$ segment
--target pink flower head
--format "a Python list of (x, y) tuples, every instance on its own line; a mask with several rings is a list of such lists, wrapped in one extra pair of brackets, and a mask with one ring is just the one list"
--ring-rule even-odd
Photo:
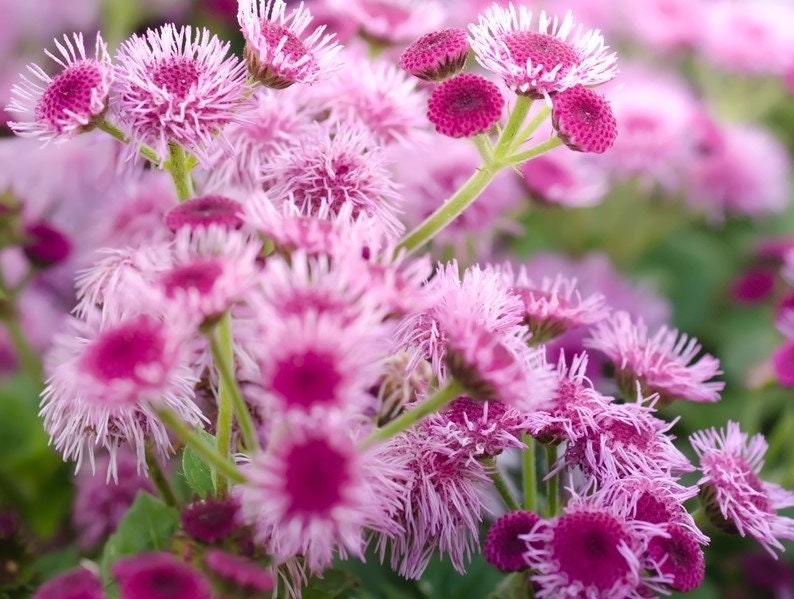
[(313, 215), (327, 205), (330, 216), (336, 216), (346, 204), (351, 204), (351, 218), (363, 214), (377, 218), (393, 234), (399, 234), (403, 228), (397, 217), (400, 196), (387, 170), (383, 153), (372, 135), (359, 125), (317, 126), (312, 133), (283, 148), (273, 159), (268, 168), (265, 179), (268, 195), (275, 200), (292, 201), (304, 214)]
[(243, 468), (248, 481), (235, 487), (236, 496), (240, 499), (243, 520), (253, 526), (255, 538), (277, 562), (300, 554), (305, 560), (310, 570), (320, 572), (330, 564), (336, 551), (344, 558), (348, 552), (361, 558), (364, 546), (363, 529), (370, 528), (389, 534), (399, 529), (390, 519), (390, 514), (396, 510), (404, 490), (401, 481), (402, 474), (386, 460), (387, 455), (379, 448), (360, 454), (353, 441), (340, 424), (325, 422), (320, 428), (306, 424), (291, 428), (285, 435), (271, 443), (271, 451), (253, 456), (251, 464)]
[(609, 104), (603, 96), (582, 85), (576, 85), (556, 94), (552, 100), (552, 121), (558, 135), (568, 147), (576, 151), (600, 154), (611, 148), (617, 136), (617, 124)]
[(483, 548), (483, 553), (487, 562), (503, 572), (517, 572), (528, 569), (529, 565), (525, 559), (526, 544), (522, 537), (531, 533), (541, 518), (536, 513), (528, 511), (516, 511), (507, 513), (496, 520), (489, 530)]
[(188, 535), (194, 539), (204, 543), (216, 543), (223, 540), (231, 535), (237, 527), (237, 518), (239, 506), (235, 499), (229, 497), (195, 501), (187, 505), (183, 510), (181, 516), (182, 527)]
[(681, 592), (689, 592), (700, 586), (705, 576), (705, 560), (703, 552), (693, 534), (680, 526), (671, 525), (665, 528), (666, 537), (658, 536), (652, 538), (648, 544), (648, 556), (653, 563), (658, 574), (668, 580), (667, 585), (674, 590)]
[(774, 484), (763, 481), (758, 476), (763, 465), (763, 458), (768, 446), (762, 434), (757, 434), (751, 437), (740, 430), (738, 423), (729, 421), (725, 429), (711, 429), (698, 431), (690, 437), (690, 442), (700, 459), (700, 470), (704, 476), (697, 482), (701, 487), (701, 496), (708, 514), (713, 522), (724, 531), (752, 536), (769, 552), (774, 555), (773, 548), (783, 552), (783, 546), (778, 539), (794, 540), (794, 519), (778, 515), (776, 510), (794, 506), (794, 494)]
[(665, 400), (679, 399), (697, 402), (717, 402), (720, 398), (719, 392), (725, 387), (723, 382), (710, 380), (722, 373), (718, 360), (707, 353), (695, 360), (702, 349), (696, 339), (662, 325), (652, 337), (641, 318), (636, 322), (625, 312), (619, 312), (603, 323), (596, 325), (588, 342), (588, 346), (603, 352), (616, 367), (618, 383), (625, 393), (630, 393), (638, 382), (645, 393), (657, 393)]
[(676, 424), (663, 421), (653, 415), (654, 409), (640, 397), (636, 403), (618, 404), (610, 403), (602, 410), (593, 414), (594, 427), (583, 421), (584, 427), (567, 445), (565, 454), (560, 460), (555, 470), (559, 471), (564, 465), (580, 467), (588, 475), (597, 481), (611, 480), (617, 477), (638, 474), (653, 476), (691, 472), (694, 468), (686, 457), (673, 444), (674, 437), (666, 433)]
[(648, 544), (653, 538), (665, 535), (664, 529), (656, 525), (629, 519), (616, 507), (596, 501), (579, 500), (568, 505), (562, 515), (547, 521), (541, 520), (528, 535), (522, 535), (526, 543), (525, 560), (533, 572), (531, 579), (536, 586), (536, 596), (541, 599), (586, 597), (590, 599), (640, 599), (642, 587), (657, 584), (661, 579), (648, 571), (649, 561), (646, 556)]
[(561, 21), (557, 16), (551, 18), (541, 11), (536, 31), (532, 31), (532, 13), (524, 6), (516, 7), (511, 2), (505, 9), (496, 3), (480, 15), (478, 24), (470, 24), (470, 43), (480, 65), (504, 79), (506, 85), (517, 93), (535, 98), (547, 97), (576, 85), (592, 86), (603, 83), (613, 78), (617, 72), (615, 53), (609, 53), (600, 32), (596, 30), (584, 31), (581, 25), (575, 25), (570, 11)]
[(43, 585), (33, 594), (32, 599), (105, 599), (105, 595), (102, 582), (95, 573), (84, 567), (79, 567), (56, 576)]
[(472, 460), (449, 448), (446, 440), (432, 433), (432, 429), (420, 424), (400, 434), (381, 445), (384, 452), (400, 462), (408, 478), (400, 492), (400, 510), (392, 517), (404, 529), (390, 536), (379, 534), (376, 548), (382, 562), (389, 553), (391, 568), (406, 578), (419, 579), (436, 550), (449, 557), (455, 570), (462, 574), (465, 570), (465, 562), (479, 547), (479, 526), (482, 519), (483, 499), (491, 483), (481, 462)]
[(192, 230), (209, 227), (213, 225), (230, 229), (239, 229), (243, 223), (242, 215), (243, 207), (239, 202), (223, 196), (211, 195), (191, 199), (172, 208), (165, 216), (165, 224), (170, 230), (175, 232), (180, 229), (185, 228)]
[(93, 127), (103, 116), (107, 109), (109, 92), (114, 73), (107, 47), (99, 34), (97, 34), (94, 57), (87, 59), (82, 34), (77, 33), (71, 37), (64, 35), (62, 43), (54, 39), (61, 58), (47, 50), (46, 54), (63, 69), (54, 77), (47, 75), (44, 70), (34, 64), (27, 65), (28, 70), (36, 79), (32, 80), (21, 74), (21, 82), (12, 87), (12, 99), (6, 110), (24, 115), (29, 121), (8, 121), (8, 126), (19, 136), (33, 137), (46, 142), (57, 139), (64, 140)]
[(111, 573), (118, 583), (120, 599), (211, 599), (212, 593), (209, 583), (201, 574), (171, 554), (163, 552), (153, 552), (134, 555), (115, 562), (110, 568)]
[(628, 32), (635, 40), (657, 51), (672, 52), (690, 50), (697, 46), (703, 36), (707, 2), (684, 0), (624, 0), (622, 4), (625, 8), (624, 22), (629, 28)]
[(772, 366), (779, 384), (784, 387), (794, 387), (794, 340), (789, 339), (783, 342), (774, 352), (771, 357)]
[(470, 137), (487, 131), (500, 120), (504, 106), (504, 100), (497, 86), (481, 76), (469, 73), (462, 73), (438, 85), (433, 91), (428, 103), (427, 117), (439, 133), (453, 138)]
[(78, 469), (87, 452), (93, 468), (95, 447), (107, 447), (111, 457), (107, 476), (116, 479), (116, 451), (123, 442), (129, 444), (137, 454), (139, 469), (145, 470), (144, 445), (148, 439), (162, 456), (166, 456), (171, 448), (167, 432), (149, 404), (162, 405), (174, 411), (192, 427), (204, 420), (202, 414), (192, 400), (197, 379), (187, 364), (188, 350), (185, 344), (189, 334), (175, 317), (166, 322), (144, 315), (126, 317), (116, 321), (101, 322), (97, 312), (90, 312), (87, 321), (70, 320), (68, 332), (57, 337), (48, 357), (51, 375), (43, 392), (41, 414), (54, 446), (67, 459), (76, 459)]
[(269, 572), (259, 565), (242, 557), (224, 551), (212, 549), (205, 554), (204, 560), (210, 572), (214, 577), (222, 580), (225, 584), (247, 595), (266, 593), (274, 589), (275, 581)]
[(122, 44), (117, 53), (117, 80), (114, 98), (114, 109), (123, 126), (127, 130), (135, 145), (150, 144), (163, 161), (167, 155), (169, 142), (180, 145), (206, 162), (206, 150), (215, 135), (234, 118), (234, 112), (244, 99), (245, 83), (245, 68), (235, 56), (228, 56), (229, 44), (222, 42), (205, 29), (195, 29), (168, 24), (156, 29), (149, 29), (144, 36), (134, 35)]
[(511, 292), (518, 297), (523, 305), (524, 322), (532, 333), (532, 339), (536, 342), (547, 341), (569, 330), (594, 324), (606, 318), (609, 313), (603, 294), (595, 293), (583, 298), (577, 288), (577, 279), (569, 279), (559, 274), (553, 278), (545, 277), (538, 285), (532, 281), (523, 267), (516, 274), (508, 263), (500, 269)]
[(760, 266), (747, 269), (739, 274), (734, 280), (731, 285), (731, 296), (734, 301), (741, 304), (758, 304), (770, 299), (774, 291), (776, 280), (776, 273), (775, 269), (768, 267)]
[(58, 264), (66, 260), (72, 252), (72, 244), (63, 232), (42, 220), (25, 226), (24, 233), (26, 239), (22, 249), (25, 255), (32, 264), (39, 268), (47, 268)]
[(458, 28), (450, 28), (426, 34), (414, 42), (404, 50), (399, 59), (399, 67), (423, 81), (441, 81), (460, 72), (464, 67), (469, 51), (469, 47), (466, 30)]
[(249, 71), (257, 81), (268, 87), (283, 89), (295, 83), (311, 83), (326, 77), (338, 66), (337, 55), (341, 47), (336, 43), (334, 34), (324, 34), (325, 26), (320, 26), (305, 38), (304, 33), (312, 20), (310, 12), (302, 3), (287, 14), (287, 4), (282, 0), (240, 0), (237, 17), (246, 42), (245, 56)]
[(526, 185), (535, 200), (548, 204), (554, 204), (566, 207), (589, 207), (599, 204), (609, 191), (609, 183), (606, 171), (587, 156), (575, 152), (571, 152), (566, 148), (559, 148), (521, 164), (519, 168)]
[(353, 21), (365, 36), (382, 42), (393, 43), (407, 42), (442, 26), (447, 15), (444, 4), (438, 0), (328, 0), (329, 6), (347, 20)]

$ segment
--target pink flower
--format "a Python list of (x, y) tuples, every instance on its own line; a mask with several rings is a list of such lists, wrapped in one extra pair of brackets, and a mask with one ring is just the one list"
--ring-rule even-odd
[(194, 230), (201, 228), (207, 228), (213, 225), (229, 229), (239, 229), (243, 223), (242, 215), (243, 207), (238, 201), (222, 196), (210, 195), (191, 199), (172, 208), (165, 216), (165, 224), (171, 231), (175, 232), (183, 228)]
[(244, 101), (245, 79), (244, 65), (234, 56), (227, 56), (230, 44), (222, 42), (205, 29), (179, 28), (169, 24), (155, 30), (149, 29), (144, 36), (134, 35), (122, 44), (117, 53), (117, 78), (113, 102), (114, 110), (122, 125), (127, 130), (135, 145), (150, 144), (163, 161), (167, 155), (169, 142), (181, 145), (198, 158), (207, 161), (206, 150), (215, 135), (234, 118), (235, 109)]
[(698, 45), (703, 35), (708, 3), (700, 0), (624, 0), (625, 13), (624, 17), (628, 32), (635, 40), (652, 48), (666, 52), (675, 52), (690, 50)]
[(460, 72), (464, 67), (469, 51), (467, 35), (465, 30), (457, 28), (449, 28), (423, 35), (404, 50), (400, 57), (399, 64), (400, 68), (425, 81), (441, 81)]
[(731, 284), (731, 296), (734, 301), (741, 304), (757, 304), (762, 303), (767, 300), (772, 296), (776, 282), (776, 274), (775, 269), (761, 266), (748, 269), (738, 275)]
[(325, 26), (318, 27), (305, 38), (304, 33), (312, 19), (310, 12), (302, 3), (287, 14), (285, 0), (240, 0), (237, 17), (246, 42), (245, 55), (249, 71), (259, 82), (268, 87), (282, 89), (296, 83), (311, 83), (328, 76), (331, 71), (338, 67), (337, 54), (341, 48), (334, 40), (334, 34), (324, 34)]
[(784, 550), (778, 539), (794, 540), (794, 519), (778, 515), (776, 510), (794, 506), (794, 494), (775, 484), (762, 481), (758, 476), (763, 464), (763, 457), (767, 449), (767, 442), (760, 433), (751, 437), (741, 431), (737, 423), (729, 421), (726, 428), (718, 430), (714, 428), (696, 432), (690, 438), (690, 443), (700, 459), (700, 469), (703, 475), (698, 483), (701, 487), (701, 497), (707, 512), (713, 522), (726, 531), (754, 537), (767, 551), (774, 555), (773, 549)]
[(719, 392), (725, 387), (723, 382), (710, 380), (722, 373), (719, 367), (719, 361), (708, 353), (695, 360), (702, 349), (697, 340), (663, 325), (651, 337), (642, 319), (634, 322), (626, 312), (619, 312), (603, 323), (596, 325), (586, 345), (604, 353), (616, 367), (618, 384), (629, 395), (637, 382), (641, 385), (645, 393), (657, 393), (665, 400), (679, 399), (698, 402), (715, 402), (720, 400)]
[(609, 190), (609, 184), (606, 171), (587, 157), (578, 152), (571, 152), (566, 148), (558, 148), (521, 164), (519, 168), (526, 185), (535, 200), (549, 204), (555, 204), (565, 207), (590, 207), (600, 203)]
[(692, 533), (679, 526), (672, 525), (665, 528), (668, 537), (655, 536), (648, 544), (648, 557), (654, 562), (656, 570), (660, 576), (669, 580), (668, 585), (674, 590), (681, 592), (689, 592), (700, 586), (705, 576), (705, 559), (702, 550)]
[(507, 513), (496, 520), (489, 530), (483, 548), (483, 553), (487, 562), (503, 572), (517, 572), (528, 569), (529, 565), (525, 559), (526, 544), (522, 537), (531, 533), (541, 519), (536, 513), (528, 511), (516, 511)]
[(773, 369), (776, 377), (780, 385), (786, 387), (794, 387), (794, 340), (787, 340), (777, 348), (773, 353), (771, 359)]
[(251, 595), (273, 591), (276, 580), (262, 567), (246, 559), (224, 551), (212, 549), (207, 552), (204, 559), (207, 566), (213, 575), (235, 589)]
[(111, 573), (118, 583), (120, 599), (211, 599), (212, 593), (209, 583), (201, 574), (171, 554), (163, 552), (140, 553), (115, 562), (110, 568)]
[(469, 73), (462, 73), (436, 86), (429, 99), (427, 117), (439, 133), (454, 138), (469, 137), (488, 131), (501, 117), (504, 106), (504, 100), (497, 86), (481, 76)]
[(328, 5), (346, 20), (352, 21), (369, 37), (388, 43), (397, 43), (410, 41), (443, 25), (446, 15), (443, 3), (436, 0), (328, 0)]
[(72, 39), (65, 35), (61, 44), (58, 40), (54, 40), (60, 54), (60, 58), (49, 51), (44, 52), (61, 67), (62, 71), (53, 78), (35, 64), (28, 65), (28, 70), (38, 81), (29, 79), (21, 74), (22, 83), (12, 86), (12, 99), (6, 109), (26, 116), (30, 121), (8, 121), (8, 125), (17, 135), (33, 137), (46, 142), (56, 139), (64, 140), (93, 127), (102, 117), (107, 109), (109, 92), (114, 73), (107, 47), (98, 33), (96, 38), (94, 58), (87, 58), (82, 34), (73, 34)]
[(43, 585), (33, 594), (32, 599), (105, 599), (105, 595), (102, 582), (95, 573), (83, 567), (79, 567), (56, 576)]
[(241, 503), (243, 520), (253, 526), (255, 538), (277, 562), (299, 555), (305, 559), (310, 570), (320, 572), (330, 564), (336, 551), (343, 559), (349, 552), (361, 558), (364, 546), (364, 528), (370, 528), (389, 535), (400, 529), (389, 517), (398, 507), (404, 484), (402, 473), (384, 459), (386, 455), (379, 447), (368, 453), (359, 453), (349, 435), (341, 427), (341, 423), (326, 422), (320, 427), (308, 424), (292, 427), (275, 441), (268, 452), (253, 456), (251, 464), (243, 468), (248, 481), (235, 487), (235, 492)]
[(182, 527), (188, 535), (194, 539), (203, 543), (217, 543), (229, 537), (238, 526), (237, 519), (239, 506), (235, 499), (228, 498), (213, 498), (195, 501), (184, 507), (181, 516)]
[(603, 96), (581, 85), (577, 85), (555, 94), (552, 100), (552, 122), (558, 135), (568, 147), (576, 151), (600, 154), (612, 147), (617, 136), (617, 124), (609, 104)]
[(546, 12), (541, 12), (537, 25), (537, 31), (532, 31), (532, 14), (525, 6), (515, 7), (511, 2), (506, 9), (495, 4), (480, 15), (478, 24), (470, 25), (470, 43), (480, 65), (504, 79), (506, 85), (517, 93), (536, 98), (547, 97), (576, 85), (591, 86), (606, 82), (616, 76), (616, 53), (609, 53), (599, 30), (584, 31), (581, 25), (576, 26), (570, 12), (562, 19), (547, 17)]

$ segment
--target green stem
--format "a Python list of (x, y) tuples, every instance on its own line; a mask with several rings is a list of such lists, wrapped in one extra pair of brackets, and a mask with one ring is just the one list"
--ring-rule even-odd
[(513, 496), (501, 472), (497, 467), (495, 458), (487, 458), (482, 460), (487, 472), (503, 501), (510, 511), (519, 511), (521, 507)]
[(527, 446), (523, 453), (522, 458), (524, 505), (525, 509), (533, 512), (537, 511), (537, 478), (536, 455), (536, 444), (534, 438), (525, 432), (522, 436), (522, 440)]
[(398, 417), (388, 423), (382, 428), (376, 430), (363, 441), (363, 447), (368, 447), (376, 443), (387, 439), (408, 428), (430, 414), (436, 412), (463, 392), (463, 387), (456, 379), (452, 379), (434, 394), (421, 403), (409, 410), (404, 412)]
[[(228, 311), (219, 321), (210, 337), (211, 352), (220, 376), (218, 399), (219, 413), (218, 418), (220, 427), (221, 410), (229, 420), (228, 427), (228, 435), (221, 446), (221, 429), (218, 430), (218, 446), (224, 454), (228, 454), (231, 431), (232, 410), (236, 415), (247, 451), (253, 451), (259, 448), (258, 438), (254, 422), (236, 379), (234, 368), (234, 348), (231, 327), (231, 318)], [(224, 420), (223, 425), (228, 425)]]
[[(96, 125), (97, 128), (109, 134), (116, 139), (124, 144), (128, 144), (130, 141), (119, 128), (102, 118)], [(151, 162), (157, 165), (160, 165), (161, 159), (153, 149), (146, 145), (141, 145), (139, 151), (142, 156)]]
[(527, 125), (515, 138), (509, 149), (510, 152), (517, 150), (521, 145), (527, 141), (530, 137), (548, 117), (551, 111), (550, 111), (549, 107), (544, 105)]
[(181, 442), (190, 447), (208, 464), (221, 474), (233, 482), (242, 483), (246, 480), (233, 463), (219, 453), (216, 449), (206, 442), (193, 430), (181, 420), (177, 414), (167, 408), (159, 408), (156, 413)]
[(149, 477), (167, 506), (177, 507), (178, 503), (176, 496), (160, 463), (153, 451), (151, 447), (147, 443), (145, 454)]
[(524, 152), (508, 156), (505, 160), (507, 166), (516, 166), (541, 155), (559, 146), (563, 143), (559, 137), (553, 136), (544, 142)]
[(170, 173), (175, 185), (179, 202), (183, 202), (194, 195), (192, 178), (188, 166), (188, 156), (184, 149), (181, 145), (173, 142), (169, 144), (169, 158), (165, 165), (166, 170)]
[(517, 95), (516, 103), (509, 117), (507, 124), (498, 141), (494, 150), (494, 154), (498, 159), (504, 156), (512, 146), (527, 115), (532, 104), (532, 100), (527, 96)]
[(474, 136), (471, 138), (481, 157), (485, 163), (493, 162), (493, 147), (489, 138), (486, 134), (480, 134)]
[[(547, 480), (548, 517), (551, 518), (555, 516), (559, 513), (560, 504), (559, 491), (559, 474), (557, 474)], [(546, 469), (547, 475), (553, 468), (553, 466), (557, 459), (557, 445), (548, 445), (546, 448)]]
[(13, 308), (13, 313), (3, 320), (9, 334), (10, 339), (16, 354), (24, 371), (35, 381), (41, 381), (43, 376), (43, 371), (41, 359), (37, 353), (30, 345), (19, 323), (17, 311)]
[(405, 250), (410, 254), (430, 240), (440, 231), (448, 225), (466, 209), (470, 206), (488, 185), (499, 170), (498, 166), (491, 164), (483, 164), (459, 190), (421, 224), (403, 238), (398, 245), (396, 251)]

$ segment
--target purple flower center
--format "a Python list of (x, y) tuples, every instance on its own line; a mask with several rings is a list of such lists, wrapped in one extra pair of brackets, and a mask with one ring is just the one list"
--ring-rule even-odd
[(593, 587), (602, 592), (607, 591), (631, 573), (631, 567), (620, 551), (621, 545), (627, 544), (629, 537), (622, 523), (610, 514), (595, 512), (574, 512), (560, 517), (554, 527), (552, 543), (553, 558), (559, 563), (560, 571), (572, 581), (577, 581), (587, 587)]
[(672, 577), (671, 587), (677, 591), (688, 592), (698, 587), (704, 579), (705, 567), (703, 554), (697, 543), (690, 533), (677, 526), (668, 528), (669, 538), (657, 537), (653, 538), (649, 544), (648, 551), (651, 558), (662, 565), (658, 568), (661, 573)]
[(81, 117), (89, 117), (94, 116), (92, 109), (92, 94), (102, 86), (102, 73), (97, 62), (92, 60), (83, 60), (70, 65), (50, 82), (36, 106), (35, 113), (36, 121), (44, 122), (61, 132), (63, 121), (72, 119), (67, 113), (73, 113)]
[(283, 42), (280, 52), (294, 61), (308, 55), (307, 49), (303, 42), (293, 33), (283, 26), (263, 18), (260, 23), (262, 36), (270, 50), (274, 49)]
[(272, 390), (283, 398), (289, 404), (307, 408), (314, 405), (332, 403), (336, 397), (336, 392), (341, 382), (342, 378), (336, 368), (336, 362), (331, 355), (308, 350), (306, 353), (291, 355), (275, 366), (275, 375), (272, 382)]
[(289, 513), (296, 514), (326, 515), (341, 502), (343, 487), (350, 481), (348, 456), (331, 446), (326, 440), (314, 439), (293, 447), (287, 456), (286, 491), (290, 498)]
[(667, 523), (672, 521), (671, 515), (664, 503), (647, 491), (641, 494), (636, 503), (635, 515), (635, 519), (655, 524)]
[(164, 89), (178, 100), (182, 100), (186, 98), (190, 90), (198, 81), (200, 72), (199, 67), (195, 60), (183, 57), (175, 57), (160, 62), (153, 67), (151, 75), (153, 82), (159, 87)]
[(516, 63), (522, 66), (529, 64), (534, 68), (541, 64), (542, 68), (540, 75), (547, 74), (560, 64), (560, 72), (565, 72), (579, 63), (579, 57), (576, 51), (567, 44), (550, 35), (526, 31), (517, 31), (506, 34), (503, 40), (508, 49), (511, 59)]
[(161, 324), (147, 317), (139, 317), (116, 327), (103, 331), (88, 347), (81, 360), (82, 369), (98, 380), (109, 381), (123, 379), (140, 381), (140, 368), (163, 362), (165, 351), (165, 341)]
[(167, 297), (172, 298), (181, 292), (187, 292), (194, 290), (203, 295), (210, 293), (216, 282), (223, 272), (223, 268), (218, 260), (204, 259), (176, 268), (166, 273), (160, 281)]

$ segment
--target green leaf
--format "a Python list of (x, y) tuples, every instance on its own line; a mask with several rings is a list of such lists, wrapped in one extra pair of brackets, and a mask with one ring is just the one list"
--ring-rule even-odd
[(323, 578), (315, 577), (309, 580), (308, 584), (302, 591), (302, 597), (305, 599), (359, 599), (361, 596), (361, 584), (360, 580), (349, 573), (334, 569), (323, 572)]
[[(201, 458), (190, 446), (184, 448), (182, 459), (182, 468), (185, 479), (192, 491), (204, 498), (216, 491), (216, 484), (217, 476), (213, 468), (206, 463)], [(204, 441), (214, 446), (216, 438), (205, 431), (197, 431)]]
[(162, 501), (141, 490), (120, 523), (116, 531), (108, 540), (104, 548), (101, 563), (103, 575), (107, 580), (109, 573), (109, 567), (116, 561), (125, 556), (147, 551), (161, 550), (167, 547), (173, 534), (177, 530), (179, 523), (179, 515), (176, 509), (166, 506)]

